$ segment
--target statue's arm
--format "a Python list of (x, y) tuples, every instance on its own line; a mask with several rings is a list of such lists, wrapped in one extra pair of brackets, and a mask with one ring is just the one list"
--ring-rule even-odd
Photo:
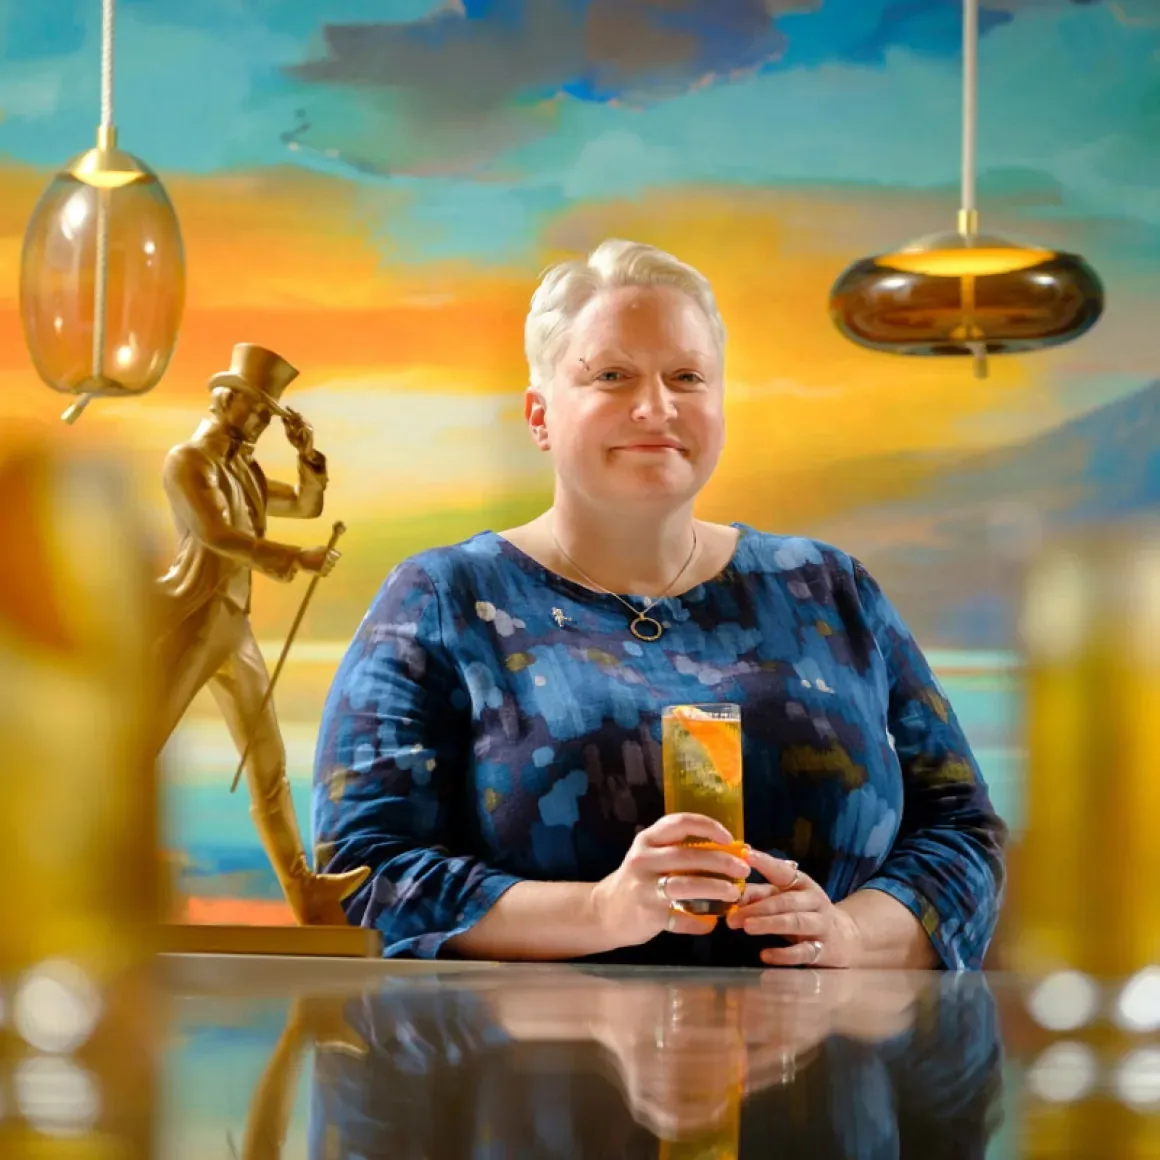
[(309, 456), (298, 456), (298, 480), (296, 485), (274, 480), (267, 480), (267, 511), (270, 516), (306, 519), (317, 518), (323, 513), (324, 495), (328, 480), (326, 458), (320, 452), (314, 452)]
[(299, 548), (293, 546), (274, 543), (230, 523), (228, 502), (217, 482), (215, 467), (209, 459), (195, 447), (184, 446), (174, 449), (167, 457), (163, 471), (164, 488), (178, 522), (207, 549), (217, 554), (246, 564), (278, 579), (288, 580), (297, 572)]

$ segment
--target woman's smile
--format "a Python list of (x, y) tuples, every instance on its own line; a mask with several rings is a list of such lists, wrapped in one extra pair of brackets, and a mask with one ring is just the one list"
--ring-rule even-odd
[(683, 447), (674, 441), (642, 441), (614, 446), (612, 450), (617, 451), (655, 455), (674, 454), (681, 455), (685, 453)]

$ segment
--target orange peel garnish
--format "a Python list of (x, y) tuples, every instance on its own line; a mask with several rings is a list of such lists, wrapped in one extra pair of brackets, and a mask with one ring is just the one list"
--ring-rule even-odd
[(693, 707), (682, 706), (672, 709), (672, 715), (678, 719), (685, 730), (702, 748), (717, 774), (728, 787), (735, 788), (742, 783), (742, 753), (736, 737), (737, 727), (736, 722), (723, 722)]

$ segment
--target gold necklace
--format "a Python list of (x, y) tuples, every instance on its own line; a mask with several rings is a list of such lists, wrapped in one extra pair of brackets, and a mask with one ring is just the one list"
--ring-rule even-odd
[(633, 635), (643, 642), (654, 642), (662, 636), (664, 629), (662, 624), (648, 614), (676, 585), (690, 565), (697, 551), (698, 543), (696, 529), (694, 525), (692, 548), (682, 567), (662, 593), (648, 602), (644, 608), (639, 610), (624, 598), (600, 584), (587, 574), (565, 550), (552, 527), (550, 533), (557, 549), (581, 577), (589, 584), (606, 594), (616, 598), (635, 617), (628, 627)]

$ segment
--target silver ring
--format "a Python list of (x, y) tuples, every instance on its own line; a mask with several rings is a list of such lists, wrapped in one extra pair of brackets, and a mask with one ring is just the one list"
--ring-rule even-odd
[(811, 939), (809, 944), (813, 949), (813, 954), (810, 960), (810, 965), (817, 963), (821, 955), (823, 948), (821, 941)]
[(675, 931), (678, 918), (678, 912), (674, 907), (670, 907), (668, 918), (665, 927), (666, 932), (671, 933)]
[(668, 874), (663, 874), (656, 879), (655, 887), (658, 897), (671, 906), (672, 900), (667, 893), (667, 885), (671, 876)]

